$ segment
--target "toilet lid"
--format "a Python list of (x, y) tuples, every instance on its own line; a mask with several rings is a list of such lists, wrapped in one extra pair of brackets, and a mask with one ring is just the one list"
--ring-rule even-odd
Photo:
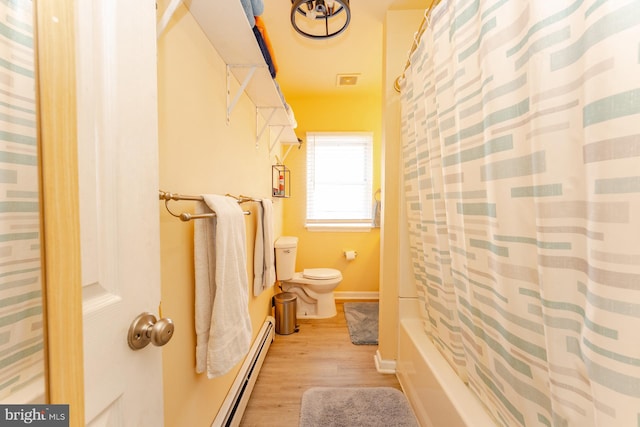
[(303, 269), (303, 276), (304, 278), (321, 280), (326, 279), (331, 279), (339, 277), (340, 273), (338, 270), (329, 268), (314, 268), (310, 269)]

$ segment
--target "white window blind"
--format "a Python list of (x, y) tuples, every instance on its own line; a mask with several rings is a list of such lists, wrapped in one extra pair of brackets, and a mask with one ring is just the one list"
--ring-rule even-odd
[(371, 133), (307, 133), (307, 225), (334, 224), (372, 224), (372, 152), (373, 138)]

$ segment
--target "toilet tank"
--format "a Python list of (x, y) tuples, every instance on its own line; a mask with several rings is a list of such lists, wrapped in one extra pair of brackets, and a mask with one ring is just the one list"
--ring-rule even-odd
[(293, 276), (295, 272), (295, 268), (298, 237), (283, 236), (276, 239), (274, 244), (276, 264), (276, 272), (277, 280), (282, 281), (290, 280)]

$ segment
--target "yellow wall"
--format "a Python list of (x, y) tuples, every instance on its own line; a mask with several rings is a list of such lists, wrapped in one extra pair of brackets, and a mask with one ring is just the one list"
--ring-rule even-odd
[[(379, 229), (373, 228), (368, 232), (308, 232), (304, 226), (306, 210), (306, 143), (300, 149), (292, 148), (284, 163), (291, 171), (291, 187), (292, 197), (284, 200), (284, 217), (283, 230), (284, 234), (299, 237), (296, 264), (296, 272), (306, 268), (324, 267), (337, 269), (342, 272), (343, 280), (336, 290), (338, 298), (341, 292), (377, 292), (379, 285), (379, 270), (380, 250)], [(351, 131), (362, 131), (373, 132), (374, 138), (373, 192), (380, 187), (380, 161), (382, 132), (381, 117), (381, 99), (379, 94), (365, 95), (351, 95), (347, 93), (341, 95), (302, 97), (286, 97), (294, 112), (299, 126), (296, 130), (298, 137), (306, 141), (306, 132)], [(347, 261), (344, 255), (344, 250), (354, 250), (358, 253), (355, 260)]]
[[(226, 72), (225, 65), (184, 6), (180, 6), (158, 43), (160, 189), (186, 194), (227, 193), (269, 197), (271, 192), (271, 165), (275, 160), (269, 153), (269, 142), (266, 134), (256, 146), (256, 127), (262, 126), (261, 119), (256, 123), (255, 106), (243, 95), (232, 112), (230, 124), (226, 123)], [(336, 292), (382, 292), (381, 349), (386, 348), (383, 359), (395, 359), (395, 327), (397, 316), (398, 238), (398, 198), (392, 194), (398, 190), (399, 156), (399, 126), (398, 95), (389, 92), (389, 84), (396, 76), (396, 71), (387, 66), (384, 92), (366, 95), (340, 95), (286, 98), (295, 113), (299, 126), (296, 132), (304, 140), (307, 131), (368, 131), (374, 133), (374, 191), (384, 185), (387, 189), (383, 199), (387, 213), (382, 217), (388, 226), (380, 265), (380, 229), (367, 232), (308, 232), (304, 227), (306, 199), (306, 146), (292, 149), (284, 162), (291, 170), (291, 199), (274, 199), (275, 235), (293, 235), (299, 238), (297, 268), (329, 267), (341, 270), (344, 278)], [(165, 425), (209, 426), (234, 380), (239, 366), (223, 377), (211, 380), (195, 373), (193, 224), (170, 216), (159, 201), (161, 229), (162, 313), (176, 322), (176, 332), (172, 341), (163, 348)], [(411, 18), (392, 19), (391, 35), (387, 35), (386, 49), (397, 52), (387, 53), (386, 63), (401, 68), (421, 11), (416, 11)], [(255, 336), (266, 316), (271, 313), (270, 303), (271, 291), (256, 298), (250, 297), (250, 310)], [(247, 217), (248, 276), (252, 278), (254, 219)], [(193, 202), (171, 202), (172, 210), (193, 212)], [(343, 250), (354, 250), (359, 253), (355, 261), (346, 261)], [(385, 165), (381, 167), (383, 152), (383, 139), (392, 140), (387, 143)], [(232, 86), (233, 95), (239, 86), (235, 81)], [(382, 270), (384, 290), (379, 286)]]
[[(180, 6), (170, 25), (158, 42), (159, 128), (160, 188), (165, 191), (187, 194), (213, 193), (271, 197), (271, 163), (268, 136), (264, 136), (256, 149), (256, 113), (253, 105), (244, 94), (232, 113), (230, 124), (226, 124), (226, 70), (225, 65), (184, 6)], [(163, 203), (159, 202), (161, 229), (162, 314), (173, 319), (176, 326), (175, 337), (163, 349), (163, 369), (165, 426), (210, 426), (235, 377), (239, 366), (223, 377), (210, 380), (204, 374), (195, 374), (193, 221), (183, 222), (167, 213)], [(255, 336), (267, 315), (271, 313), (270, 302), (271, 290), (254, 299), (249, 289), (251, 319)], [(252, 280), (254, 221), (255, 215), (247, 217), (248, 276)], [(170, 207), (177, 211), (193, 212), (194, 202), (170, 202)], [(274, 207), (276, 235), (281, 233), (282, 205), (276, 201)], [(250, 203), (242, 206), (247, 209), (254, 209)], [(234, 94), (238, 85), (234, 83)]]

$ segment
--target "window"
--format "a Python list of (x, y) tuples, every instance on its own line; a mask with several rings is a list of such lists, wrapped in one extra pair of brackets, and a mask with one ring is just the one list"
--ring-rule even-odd
[(372, 133), (354, 133), (307, 133), (307, 213), (306, 226), (310, 229), (340, 229), (347, 230), (369, 228), (372, 222)]

